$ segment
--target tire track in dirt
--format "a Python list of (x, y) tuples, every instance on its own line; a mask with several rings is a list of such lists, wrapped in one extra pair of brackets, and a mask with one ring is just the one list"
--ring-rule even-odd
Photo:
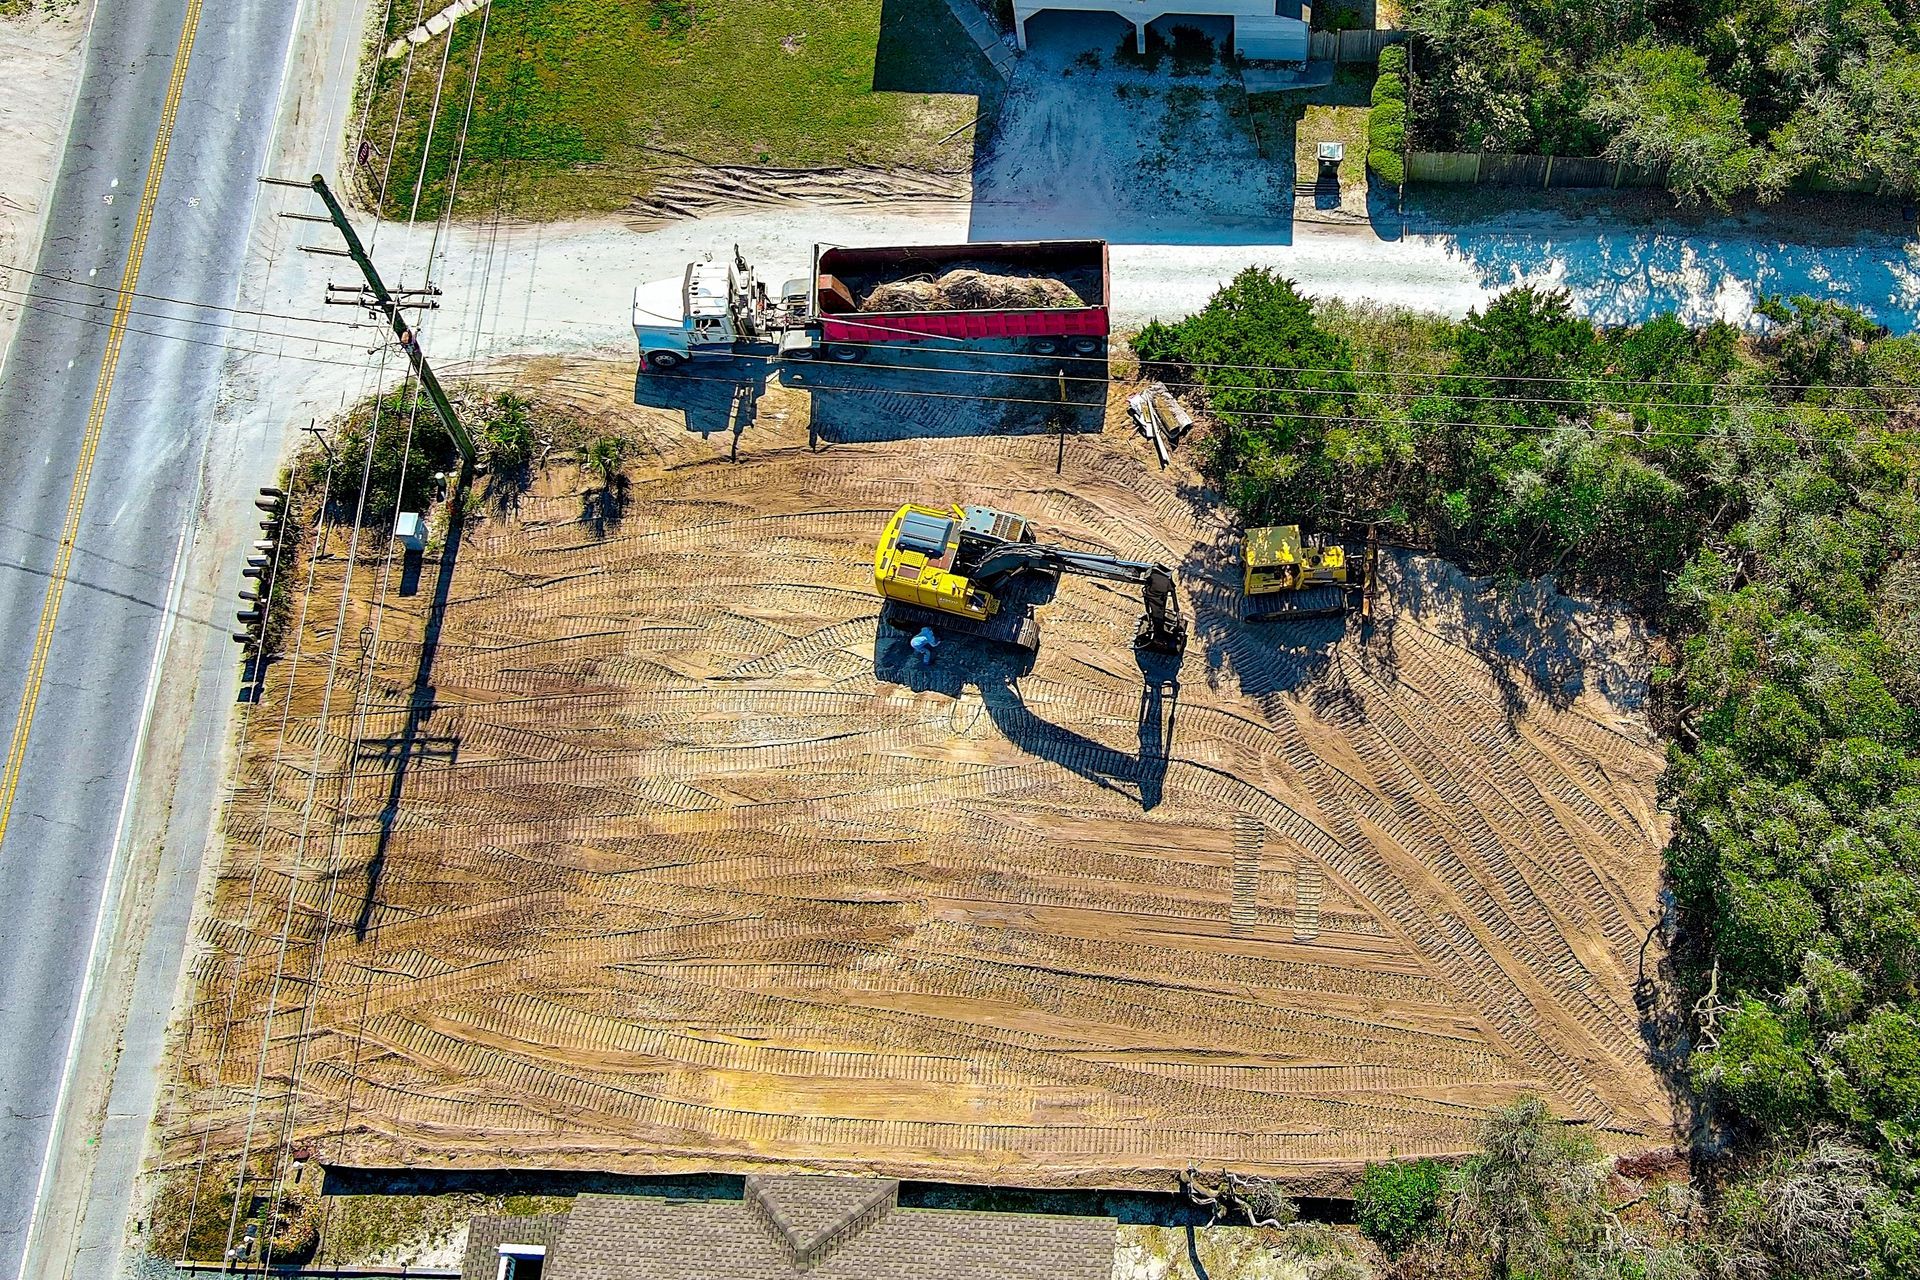
[[(315, 664), (269, 671), (263, 712), (288, 712), (278, 747), (263, 734), (243, 753), (181, 1061), (194, 1139), (238, 1137), (261, 1047), (280, 919), (291, 904), (299, 956), (328, 940), (313, 986), (283, 984), (265, 1088), (294, 1091), (296, 1137), (333, 1162), (748, 1170), (784, 1161), (960, 1180), (1155, 1186), (1192, 1158), (1280, 1174), (1309, 1189), (1371, 1157), (1465, 1150), (1487, 1108), (1534, 1089), (1623, 1149), (1664, 1142), (1664, 1097), (1641, 1053), (1628, 981), (1658, 866), (1657, 749), (1630, 709), (1538, 688), (1477, 638), (1478, 587), (1406, 560), (1432, 616), (1394, 607), (1374, 638), (1244, 627), (1226, 559), (1228, 522), (1181, 460), (1164, 473), (1131, 435), (1075, 436), (1058, 473), (1052, 436), (959, 436), (943, 435), (808, 450), (803, 413), (745, 437), (739, 466), (653, 422), (617, 523), (586, 522), (576, 473), (549, 468), (514, 505), (486, 508), (462, 546), (424, 700), (412, 694), (427, 601), (393, 598), (354, 713), (327, 716)], [(1131, 591), (1070, 578), (1043, 608), (1045, 645), (1031, 671), (959, 642), (926, 672), (907, 666), (870, 590), (871, 537), (906, 499), (992, 503), (1031, 513), (1058, 542), (1203, 569), (1183, 581), (1195, 638), (1151, 736), (1128, 638), (1139, 606)], [(306, 773), (287, 762), (319, 758), (318, 819), (336, 830), (337, 871), (292, 873)], [(621, 383), (590, 369), (563, 386), (605, 422), (625, 411), (594, 398)], [(1619, 665), (1646, 662), (1624, 633)]]

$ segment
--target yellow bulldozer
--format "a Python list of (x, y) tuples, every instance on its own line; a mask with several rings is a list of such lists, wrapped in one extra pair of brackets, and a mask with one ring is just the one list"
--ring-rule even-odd
[(1363, 609), (1370, 614), (1371, 588), (1378, 541), (1371, 529), (1358, 582), (1350, 579), (1348, 550), (1341, 544), (1315, 536), (1303, 537), (1298, 524), (1248, 529), (1243, 545), (1243, 620), (1252, 623), (1291, 621), (1345, 616), (1359, 595)]
[(925, 626), (952, 633), (977, 636), (1034, 652), (1040, 643), (1039, 619), (1032, 606), (1010, 593), (1015, 579), (1024, 574), (1054, 579), (1065, 573), (1141, 585), (1145, 612), (1136, 629), (1133, 646), (1143, 651), (1177, 656), (1184, 650), (1188, 626), (1176, 603), (1172, 571), (1165, 566), (1042, 544), (1026, 517), (980, 506), (937, 507), (909, 504), (900, 508), (884, 527), (874, 557), (876, 590), (887, 600), (886, 619), (895, 627), (910, 632)]

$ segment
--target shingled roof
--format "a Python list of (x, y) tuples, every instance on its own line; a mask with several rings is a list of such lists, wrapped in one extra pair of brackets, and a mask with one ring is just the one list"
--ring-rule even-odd
[(461, 1280), (497, 1280), (499, 1246), (506, 1244), (553, 1246), (566, 1222), (566, 1214), (559, 1215), (483, 1216), (472, 1219), (469, 1226), (467, 1247), (463, 1262)]
[[(913, 1209), (898, 1207), (898, 1182), (815, 1176), (749, 1176), (742, 1201), (678, 1201), (639, 1196), (579, 1195), (548, 1249), (542, 1280), (1111, 1280), (1116, 1221), (1110, 1218)], [(505, 1234), (491, 1225), (501, 1219), (475, 1220), (465, 1274), (474, 1275), (482, 1252), (491, 1260)], [(496, 1264), (484, 1260), (490, 1278)]]

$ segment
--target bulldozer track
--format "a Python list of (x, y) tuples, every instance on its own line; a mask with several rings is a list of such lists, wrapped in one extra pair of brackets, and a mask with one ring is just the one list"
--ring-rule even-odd
[[(1315, 1186), (1366, 1159), (1468, 1150), (1486, 1110), (1531, 1089), (1623, 1151), (1660, 1144), (1671, 1119), (1641, 1045), (1630, 984), (1659, 869), (1658, 744), (1632, 708), (1528, 674), (1531, 616), (1430, 561), (1389, 553), (1375, 638), (1335, 623), (1264, 629), (1241, 623), (1231, 522), (1180, 457), (1165, 471), (1115, 413), (1105, 435), (967, 434), (968, 407), (910, 397), (815, 395), (830, 428), (814, 451), (797, 392), (742, 440), (740, 463), (657, 412), (612, 404), (632, 383), (591, 365), (550, 381), (547, 391), (635, 435), (627, 500), (616, 521), (592, 519), (577, 471), (549, 467), (513, 505), (486, 505), (467, 531), (431, 650), (424, 635), (429, 596), (388, 598), (378, 645), (363, 646), (327, 717), (323, 662), (271, 668), (257, 727), (241, 757), (178, 1058), (186, 1097), (169, 1144), (239, 1144), (254, 1091), (291, 1101), (294, 1137), (333, 1162), (747, 1171), (784, 1162), (966, 1181), (1154, 1186), (1195, 1158)], [(872, 537), (906, 500), (983, 502), (1031, 514), (1053, 541), (1177, 566), (1193, 636), (1177, 679), (1149, 700), (1128, 641), (1140, 604), (1132, 590), (1071, 578), (1040, 606), (1044, 643), (1029, 670), (973, 642), (944, 645), (932, 668), (912, 666), (871, 590)], [(1593, 616), (1575, 628), (1612, 688), (1644, 686), (1646, 651)], [(288, 644), (325, 653), (343, 574), (323, 562), (311, 627)], [(302, 802), (316, 761), (314, 828), (330, 838), (328, 858), (299, 863)], [(854, 412), (888, 426), (869, 444), (836, 434)], [(349, 640), (373, 614), (362, 597), (348, 602)], [(272, 981), (288, 918), (286, 980)], [(1401, 608), (1395, 579), (1423, 582)]]

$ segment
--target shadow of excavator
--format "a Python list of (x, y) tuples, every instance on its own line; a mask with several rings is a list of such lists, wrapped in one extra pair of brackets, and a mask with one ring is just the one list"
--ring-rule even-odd
[(882, 620), (877, 627), (874, 658), (875, 679), (921, 692), (932, 692), (959, 699), (976, 692), (989, 719), (1008, 742), (1026, 753), (1051, 762), (1096, 785), (1136, 799), (1144, 812), (1160, 804), (1173, 741), (1179, 691), (1177, 656), (1134, 650), (1143, 678), (1138, 705), (1134, 751), (1130, 753), (1039, 714), (1022, 694), (1019, 679), (1031, 671), (1034, 656), (992, 642), (958, 635), (942, 641), (935, 662), (925, 666), (910, 645), (910, 634)]

